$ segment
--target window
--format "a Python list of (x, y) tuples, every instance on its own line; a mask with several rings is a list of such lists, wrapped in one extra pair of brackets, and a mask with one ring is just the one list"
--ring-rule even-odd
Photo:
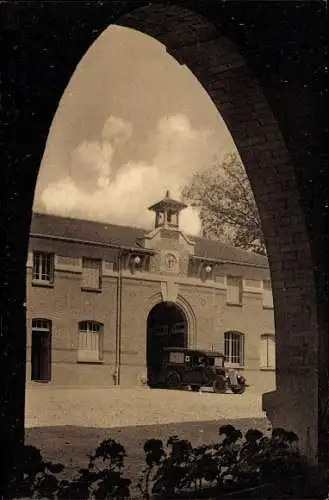
[(180, 322), (173, 325), (172, 330), (172, 334), (176, 334), (185, 333), (186, 329), (185, 322), (183, 321), (184, 322)]
[(262, 334), (260, 342), (260, 367), (264, 369), (275, 369), (275, 336), (272, 334)]
[(209, 366), (222, 367), (224, 366), (224, 358), (222, 357), (210, 357), (209, 356), (208, 361)]
[(227, 303), (231, 304), (240, 305), (242, 304), (242, 278), (240, 277), (227, 276)]
[(46, 332), (50, 332), (51, 328), (51, 321), (50, 321), (46, 319), (33, 319), (32, 322), (32, 329), (35, 330)]
[(53, 283), (54, 277), (54, 254), (50, 253), (40, 252), (33, 252), (33, 267), (32, 276), (33, 280), (46, 283)]
[(154, 330), (154, 334), (158, 336), (168, 336), (169, 332), (169, 330), (168, 325), (160, 325), (162, 326), (157, 326)]
[(178, 364), (183, 364), (184, 362), (184, 353), (182, 352), (170, 352), (169, 355), (169, 363)]
[(263, 295), (263, 307), (266, 308), (273, 308), (273, 300), (272, 289), (270, 280), (263, 280), (263, 291), (262, 289)]
[(225, 332), (224, 337), (224, 353), (226, 362), (233, 365), (238, 365), (240, 366), (244, 364), (244, 336), (241, 332), (230, 331), (229, 332)]
[(82, 288), (89, 289), (99, 290), (101, 287), (101, 260), (83, 258), (82, 265)]
[(93, 321), (83, 321), (79, 323), (79, 330), (78, 353), (78, 361), (85, 362), (97, 362), (102, 360), (101, 345), (101, 335), (103, 331), (103, 324)]

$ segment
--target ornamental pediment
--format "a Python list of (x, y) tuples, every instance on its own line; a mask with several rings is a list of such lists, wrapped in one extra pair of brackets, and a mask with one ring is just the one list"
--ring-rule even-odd
[(179, 229), (171, 229), (160, 227), (154, 229), (148, 233), (146, 233), (144, 237), (139, 240), (139, 244), (145, 248), (149, 249), (160, 250), (170, 249), (193, 255), (194, 253), (195, 241), (185, 233)]

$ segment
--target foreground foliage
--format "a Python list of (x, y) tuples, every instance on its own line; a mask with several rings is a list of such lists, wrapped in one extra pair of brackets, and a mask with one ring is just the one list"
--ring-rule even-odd
[[(138, 497), (147, 500), (165, 498), (278, 498), (326, 498), (328, 493), (324, 475), (309, 467), (305, 458), (298, 450), (296, 434), (279, 428), (273, 430), (271, 436), (266, 436), (257, 429), (249, 429), (243, 437), (242, 432), (231, 425), (224, 425), (219, 428), (219, 438), (217, 443), (193, 447), (191, 443), (176, 436), (171, 436), (165, 445), (160, 439), (151, 439), (145, 442), (144, 447), (146, 465), (141, 474), (137, 487), (139, 491)], [(119, 499), (131, 497), (131, 480), (123, 475), (126, 452), (123, 446), (112, 438), (101, 442), (94, 454), (88, 455), (89, 461), (86, 468), (81, 469), (77, 475), (70, 480), (61, 478), (64, 471), (64, 465), (44, 461), (38, 449), (32, 446), (26, 446), (20, 462), (13, 473), (11, 482), (5, 493), (5, 498), (94, 499)]]
[(124, 447), (113, 439), (108, 439), (101, 442), (94, 454), (88, 455), (89, 461), (86, 468), (80, 469), (78, 475), (69, 480), (56, 477), (64, 471), (64, 465), (44, 461), (38, 449), (32, 446), (25, 446), (23, 459), (15, 470), (4, 498), (20, 498), (77, 499), (81, 500), (90, 498), (101, 499), (118, 499), (130, 497), (130, 479), (123, 477), (124, 459), (126, 455)]
[(315, 487), (312, 472), (305, 458), (299, 451), (297, 445), (298, 438), (296, 434), (279, 428), (273, 430), (272, 435), (266, 438), (258, 429), (249, 429), (243, 437), (240, 431), (229, 424), (219, 428), (219, 442), (211, 445), (204, 445), (193, 448), (189, 442), (174, 436), (169, 439), (165, 448), (160, 440), (150, 440), (145, 443), (146, 465), (139, 483), (139, 488), (144, 498), (226, 498), (230, 496), (237, 498), (283, 498), (287, 495), (293, 498), (323, 498), (323, 491), (315, 491), (320, 485), (317, 478)]

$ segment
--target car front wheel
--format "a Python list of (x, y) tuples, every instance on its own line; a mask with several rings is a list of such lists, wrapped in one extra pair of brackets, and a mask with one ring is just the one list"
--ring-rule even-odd
[(243, 394), (245, 392), (246, 388), (244, 385), (240, 385), (238, 386), (232, 387), (232, 392), (235, 394)]

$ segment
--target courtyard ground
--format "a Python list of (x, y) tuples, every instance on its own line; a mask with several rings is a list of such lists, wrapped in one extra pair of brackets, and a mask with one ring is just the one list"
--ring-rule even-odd
[(181, 391), (141, 388), (124, 389), (115, 387), (105, 388), (67, 388), (45, 385), (29, 388), (26, 393), (26, 427), (35, 427), (70, 425), (89, 427), (105, 428), (173, 423), (177, 422), (204, 421), (231, 418), (245, 418), (264, 417), (262, 410), (262, 394), (248, 390), (242, 395), (228, 394), (215, 394), (211, 392), (194, 393), (190, 391)]
[(261, 395), (251, 391), (242, 395), (203, 393), (180, 391), (150, 390), (146, 388), (126, 389), (111, 388), (107, 389), (84, 389), (52, 388), (48, 386), (28, 389), (26, 395), (26, 443), (38, 446), (46, 460), (59, 461), (66, 465), (70, 474), (87, 464), (87, 454), (93, 451), (103, 439), (110, 437), (119, 441), (126, 449), (127, 455), (125, 473), (135, 483), (144, 464), (143, 443), (150, 438), (159, 438), (165, 441), (174, 433), (194, 444), (209, 443), (217, 440), (219, 426), (229, 422), (244, 431), (251, 427), (256, 427), (263, 431), (268, 428), (268, 423), (261, 409)]

